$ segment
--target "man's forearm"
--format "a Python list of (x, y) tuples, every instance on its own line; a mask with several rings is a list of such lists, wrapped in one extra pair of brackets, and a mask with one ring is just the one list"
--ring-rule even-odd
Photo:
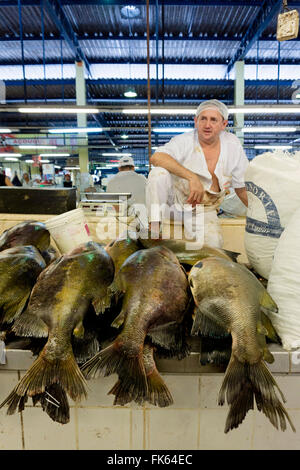
[(151, 162), (154, 166), (161, 167), (165, 169), (171, 173), (183, 178), (189, 180), (195, 177), (195, 173), (194, 173), (183, 166), (178, 162), (174, 158), (167, 154), (162, 152), (155, 152), (151, 158)]
[(248, 206), (248, 201), (247, 192), (245, 187), (241, 188), (235, 188), (235, 191), (237, 195), (247, 208)]

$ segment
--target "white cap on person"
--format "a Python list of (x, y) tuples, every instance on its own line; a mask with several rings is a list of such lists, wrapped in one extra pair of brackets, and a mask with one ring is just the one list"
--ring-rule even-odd
[(134, 166), (134, 161), (132, 157), (128, 156), (123, 156), (125, 157), (121, 157), (119, 161), (119, 165), (118, 165), (119, 167), (128, 166)]
[(207, 109), (213, 109), (219, 111), (219, 112), (225, 120), (228, 120), (228, 113), (229, 115), (228, 109), (225, 104), (217, 100), (213, 99), (211, 100), (205, 101), (201, 103), (198, 107), (196, 111), (196, 117), (198, 117), (202, 111), (206, 110)]

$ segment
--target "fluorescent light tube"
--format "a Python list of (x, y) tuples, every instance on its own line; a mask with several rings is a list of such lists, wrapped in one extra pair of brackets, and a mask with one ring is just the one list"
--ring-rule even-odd
[(6, 157), (5, 160), (8, 161), (15, 162), (19, 161), (18, 158), (8, 157)]
[(125, 97), (130, 98), (135, 98), (137, 95), (138, 94), (134, 91), (128, 90), (130, 91), (126, 91), (124, 94)]
[(229, 114), (284, 114), (289, 114), (300, 113), (300, 107), (298, 106), (292, 105), (289, 107), (278, 106), (277, 108), (275, 107), (270, 107), (266, 106), (258, 107), (244, 106), (246, 107), (239, 107), (229, 108)]
[(293, 147), (289, 145), (255, 145), (254, 148), (257, 149), (292, 149)]
[(48, 159), (44, 160), (40, 160), (40, 163), (50, 163), (50, 160), (46, 160)]
[(59, 157), (65, 157), (70, 156), (70, 153), (44, 153), (42, 154), (41, 152), (40, 156), (43, 157), (54, 157), (52, 158)]
[(0, 128), (0, 133), (12, 133), (11, 129), (5, 128)]
[(21, 149), (56, 149), (57, 147), (58, 146), (44, 145), (19, 145), (18, 147)]
[(79, 166), (76, 166), (72, 167), (63, 167), (67, 170), (78, 170), (81, 168)]
[[(151, 108), (150, 110), (150, 114), (171, 115), (195, 115), (196, 111), (196, 108), (192, 109), (176, 108), (161, 108), (159, 109), (155, 108)], [(123, 114), (148, 114), (148, 109), (146, 108), (125, 108), (121, 110)]]
[(98, 127), (94, 128), (93, 127), (90, 127), (86, 128), (60, 128), (48, 129), (48, 132), (51, 133), (55, 133), (62, 134), (67, 133), (65, 134), (78, 133), (93, 133), (102, 132), (102, 128)]
[(247, 133), (265, 133), (290, 132), (296, 132), (297, 128), (296, 127), (280, 126), (266, 127), (268, 126), (264, 127), (246, 127), (242, 128), (242, 132)]
[(16, 153), (2, 152), (4, 153), (0, 153), (0, 157), (20, 157), (23, 155), (20, 153)]
[(34, 161), (30, 159), (25, 160), (26, 163), (33, 163)]
[(59, 114), (95, 114), (100, 112), (97, 108), (61, 108), (63, 107), (55, 108), (44, 107), (40, 107), (38, 108), (18, 108), (18, 112), (23, 113), (33, 113), (42, 114), (46, 113)]
[(115, 157), (119, 156), (122, 157), (126, 156), (127, 157), (132, 156), (132, 153), (120, 153), (114, 152), (116, 153), (102, 153), (102, 156), (117, 156)]
[(185, 128), (181, 127), (177, 128), (173, 127), (174, 128), (169, 128), (165, 127), (167, 128), (154, 128), (151, 130), (155, 133), (182, 133), (190, 131), (191, 131), (195, 128)]

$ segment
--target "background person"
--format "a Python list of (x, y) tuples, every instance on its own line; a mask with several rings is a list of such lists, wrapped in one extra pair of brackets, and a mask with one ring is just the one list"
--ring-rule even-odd
[(0, 186), (13, 186), (13, 185), (9, 177), (5, 175), (5, 172), (0, 170)]
[[(106, 192), (111, 193), (131, 193), (131, 196), (128, 200), (128, 214), (130, 215), (136, 213), (140, 221), (144, 228), (148, 225), (148, 221), (146, 213), (146, 197), (145, 192), (147, 180), (144, 175), (138, 174), (135, 170), (134, 160), (130, 157), (124, 156), (119, 159), (118, 173), (110, 178), (107, 183)], [(141, 212), (139, 209), (139, 205), (144, 207)]]
[(63, 183), (63, 187), (72, 187), (73, 185), (71, 179), (71, 175), (68, 173), (66, 173), (64, 179)]
[(23, 172), (22, 181), (22, 186), (25, 187), (32, 187), (32, 180), (30, 178), (28, 173), (26, 171), (24, 174)]
[(12, 180), (12, 184), (15, 186), (20, 187), (22, 186), (21, 180), (20, 182), (19, 178), (17, 174), (17, 171), (15, 171), (15, 174)]
[[(221, 203), (228, 188), (232, 187), (243, 203), (247, 206), (247, 196), (244, 179), (244, 174), (249, 163), (239, 140), (235, 135), (225, 131), (228, 121), (228, 108), (218, 100), (210, 100), (202, 103), (198, 106), (194, 120), (195, 130), (174, 137), (167, 143), (156, 150), (151, 159), (151, 163), (156, 167), (150, 170), (146, 191), (148, 215), (152, 230), (158, 233), (160, 224), (164, 216), (163, 209), (164, 205), (172, 208), (174, 220), (182, 220), (187, 209), (184, 205), (188, 204), (194, 215), (196, 205), (202, 204), (204, 208), (204, 243), (217, 247), (223, 247), (223, 240), (220, 223), (217, 216), (217, 209)], [(153, 207), (160, 208), (154, 211)]]

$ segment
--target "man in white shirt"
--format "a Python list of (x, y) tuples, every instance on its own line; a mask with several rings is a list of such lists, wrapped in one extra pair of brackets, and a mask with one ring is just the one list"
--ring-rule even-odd
[(146, 197), (148, 212), (152, 233), (158, 232), (160, 224), (164, 217), (165, 207), (171, 207), (174, 220), (184, 220), (184, 214), (189, 208), (192, 214), (196, 212), (195, 208), (199, 205), (204, 209), (204, 243), (211, 246), (222, 247), (223, 243), (221, 229), (216, 210), (222, 201), (228, 188), (232, 187), (243, 203), (247, 206), (247, 195), (244, 180), (244, 174), (249, 163), (239, 140), (236, 136), (225, 131), (228, 121), (228, 108), (218, 100), (210, 100), (202, 103), (198, 106), (194, 120), (195, 124), (195, 130), (174, 137), (166, 144), (158, 148), (151, 158), (151, 162), (155, 167), (149, 174), (146, 192)]
[(118, 173), (109, 179), (107, 185), (106, 192), (113, 193), (131, 193), (131, 196), (128, 201), (128, 215), (136, 214), (141, 220), (143, 227), (147, 226), (148, 222), (146, 214), (146, 202), (145, 191), (147, 179), (142, 175), (135, 172), (134, 160), (129, 156), (124, 156), (119, 160)]

